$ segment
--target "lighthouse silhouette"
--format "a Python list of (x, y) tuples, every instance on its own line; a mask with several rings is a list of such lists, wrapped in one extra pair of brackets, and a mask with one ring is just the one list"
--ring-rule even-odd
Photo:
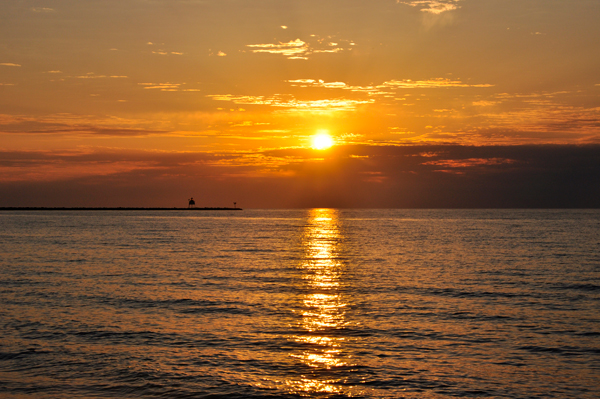
[(195, 202), (192, 196), (188, 201), (188, 209), (193, 208), (195, 208)]

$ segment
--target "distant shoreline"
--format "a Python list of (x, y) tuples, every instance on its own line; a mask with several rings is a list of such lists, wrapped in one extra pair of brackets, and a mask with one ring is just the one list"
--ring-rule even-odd
[(240, 211), (244, 209), (241, 208), (214, 207), (194, 208), (179, 208), (173, 207), (174, 208), (155, 207), (147, 208), (141, 207), (0, 207), (0, 211), (175, 211), (205, 211), (228, 210)]

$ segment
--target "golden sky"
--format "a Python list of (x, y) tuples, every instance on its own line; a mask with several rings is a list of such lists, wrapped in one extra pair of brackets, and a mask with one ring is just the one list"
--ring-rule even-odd
[[(360, 179), (383, 184), (391, 179), (387, 169), (374, 160), (379, 155), (374, 147), (416, 145), (425, 147), (440, 145), (463, 146), (594, 145), (600, 143), (600, 1), (594, 0), (178, 0), (0, 0), (0, 184), (7, 184), (0, 205), (18, 205), (26, 191), (14, 191), (15, 184), (68, 184), (85, 197), (81, 184), (97, 187), (94, 196), (76, 204), (120, 204), (133, 193), (110, 191), (99, 201), (107, 177), (133, 187), (146, 172), (153, 175), (141, 191), (153, 196), (165, 181), (180, 181), (181, 191), (144, 204), (167, 205), (181, 196), (202, 195), (207, 187), (222, 193), (211, 198), (215, 202), (252, 198), (252, 206), (303, 206), (291, 200), (264, 201), (249, 188), (253, 179), (278, 179), (274, 187), (297, 187), (298, 168), (325, 167), (334, 155), (362, 164)], [(306, 151), (317, 132), (328, 131), (339, 150)], [(464, 165), (461, 161), (432, 150), (418, 165)], [(516, 165), (516, 158), (489, 155), (472, 165)], [(66, 199), (46, 193), (57, 204)]]

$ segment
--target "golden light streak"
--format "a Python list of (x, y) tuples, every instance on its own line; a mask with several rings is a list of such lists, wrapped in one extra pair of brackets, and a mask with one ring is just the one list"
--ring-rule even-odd
[[(346, 318), (347, 301), (340, 289), (344, 266), (339, 259), (339, 248), (343, 238), (338, 227), (338, 211), (330, 209), (312, 209), (303, 238), (304, 256), (301, 268), (307, 291), (301, 303), (302, 309), (299, 327), (304, 331), (292, 337), (296, 342), (303, 344), (304, 349), (300, 352), (290, 353), (291, 357), (316, 370), (328, 370), (351, 365), (344, 349), (347, 339), (331, 332), (344, 328), (349, 324)], [(287, 380), (286, 384), (292, 392), (303, 395), (317, 393), (341, 393), (343, 389), (339, 379), (331, 380), (320, 378), (316, 375), (311, 378), (304, 378), (300, 380)]]

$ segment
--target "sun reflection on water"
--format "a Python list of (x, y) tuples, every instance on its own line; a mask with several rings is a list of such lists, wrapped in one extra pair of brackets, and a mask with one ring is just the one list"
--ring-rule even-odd
[(340, 254), (343, 237), (339, 229), (338, 211), (330, 209), (312, 209), (302, 239), (304, 253), (301, 264), (302, 278), (305, 283), (298, 324), (300, 332), (291, 338), (306, 348), (302, 352), (289, 354), (313, 370), (299, 380), (286, 382), (291, 390), (300, 393), (342, 393), (343, 377), (332, 379), (331, 370), (351, 366), (349, 357), (344, 350), (345, 337), (337, 332), (347, 326), (346, 313), (348, 303), (343, 293), (343, 280), (344, 267)]

